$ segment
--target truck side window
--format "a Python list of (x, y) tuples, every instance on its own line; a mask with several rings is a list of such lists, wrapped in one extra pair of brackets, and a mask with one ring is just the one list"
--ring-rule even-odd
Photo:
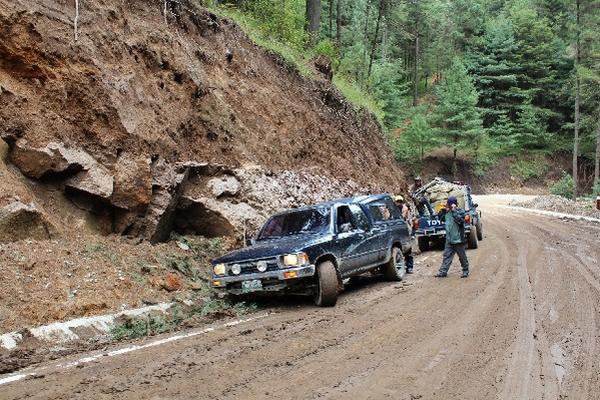
[(352, 210), (352, 215), (356, 224), (358, 228), (362, 230), (367, 231), (369, 230), (369, 223), (366, 215), (360, 206), (354, 204), (350, 205), (350, 207), (351, 212)]
[(352, 213), (348, 206), (340, 206), (337, 210), (337, 219), (336, 223), (337, 227), (337, 232), (342, 233), (349, 232), (357, 229), (355, 222), (353, 220)]

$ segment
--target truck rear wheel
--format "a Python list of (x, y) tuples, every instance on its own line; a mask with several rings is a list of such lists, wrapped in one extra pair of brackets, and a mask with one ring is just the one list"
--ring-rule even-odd
[(430, 248), (430, 242), (428, 237), (424, 236), (417, 238), (419, 250), (422, 252), (428, 251)]
[(479, 241), (483, 240), (483, 233), (482, 226), (482, 222), (479, 220), (476, 226), (477, 232), (477, 238)]
[(406, 273), (406, 269), (403, 255), (400, 249), (396, 247), (393, 247), (391, 256), (389, 261), (385, 264), (384, 264), (382, 269), (386, 280), (393, 281), (401, 281)]
[(478, 248), (477, 230), (477, 226), (472, 226), (468, 236), (467, 239), (468, 248), (470, 249), (474, 249)]
[(334, 264), (329, 261), (324, 261), (317, 266), (317, 292), (314, 299), (315, 305), (322, 307), (330, 307), (336, 305), (338, 294), (338, 276)]

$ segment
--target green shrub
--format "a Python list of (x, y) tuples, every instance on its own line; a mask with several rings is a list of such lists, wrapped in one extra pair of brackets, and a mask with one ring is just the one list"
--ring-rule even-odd
[(538, 179), (543, 177), (546, 173), (548, 171), (548, 167), (546, 161), (543, 157), (537, 157), (527, 160), (518, 160), (514, 161), (510, 167), (511, 174), (519, 178), (523, 181), (527, 181), (531, 179)]
[(574, 186), (574, 181), (571, 175), (563, 171), (562, 176), (558, 181), (551, 185), (549, 189), (552, 194), (561, 196), (567, 198), (571, 198), (573, 194)]

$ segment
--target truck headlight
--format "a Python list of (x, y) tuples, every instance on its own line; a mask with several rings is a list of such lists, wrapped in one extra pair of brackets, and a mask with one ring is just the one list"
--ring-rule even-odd
[(225, 275), (226, 273), (226, 268), (225, 264), (221, 264), (218, 264), (213, 267), (213, 273), (216, 275)]
[(300, 253), (290, 254), (283, 256), (283, 265), (286, 267), (294, 267), (309, 264), (309, 259), (307, 254), (303, 252)]
[(240, 264), (235, 264), (231, 266), (231, 271), (234, 275), (238, 275), (240, 274), (242, 269)]

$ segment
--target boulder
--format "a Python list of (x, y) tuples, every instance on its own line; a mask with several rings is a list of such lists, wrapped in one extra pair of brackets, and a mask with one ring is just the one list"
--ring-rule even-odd
[(118, 159), (115, 168), (114, 185), (114, 189), (110, 200), (113, 205), (128, 210), (143, 212), (151, 202), (152, 196), (152, 176), (149, 159), (142, 157), (135, 158), (134, 156), (127, 154), (123, 154)]
[(0, 139), (0, 162), (4, 162), (6, 159), (8, 154), (9, 148), (7, 143), (2, 139)]
[(208, 188), (215, 197), (217, 198), (229, 196), (231, 197), (236, 196), (239, 192), (241, 187), (240, 183), (234, 176), (228, 175), (224, 175), (222, 176), (216, 177), (209, 180), (207, 184)]
[(50, 173), (65, 173), (70, 177), (64, 182), (67, 187), (91, 194), (107, 200), (113, 194), (113, 178), (110, 172), (87, 153), (80, 149), (67, 147), (61, 143), (50, 142), (45, 148), (30, 147), (25, 139), (19, 139), (15, 143), (11, 153), (11, 160), (26, 176), (38, 179)]
[(29, 177), (38, 179), (50, 172), (60, 173), (65, 171), (69, 168), (81, 170), (82, 165), (70, 165), (64, 156), (59, 151), (61, 145), (54, 143), (50, 143), (44, 148), (40, 148), (30, 147), (26, 139), (20, 139), (16, 141), (11, 153), (11, 162), (19, 168), (23, 174)]
[(207, 237), (233, 236), (238, 232), (254, 232), (266, 218), (258, 212), (255, 208), (246, 203), (237, 203), (209, 198), (193, 198), (186, 196), (182, 196), (177, 211), (174, 228), (177, 231), (184, 234), (195, 234)]
[(50, 239), (56, 234), (56, 230), (43, 213), (33, 204), (25, 204), (19, 201), (15, 201), (0, 209), (0, 243), (16, 241), (26, 239), (45, 240)]
[(143, 223), (142, 221), (144, 236), (148, 238), (154, 243), (164, 241), (169, 238), (172, 228), (175, 215), (175, 211), (183, 190), (183, 185), (187, 181), (189, 174), (189, 168), (185, 167), (177, 167), (170, 164), (164, 160), (160, 159), (151, 166), (152, 176), (152, 198), (149, 205)]

